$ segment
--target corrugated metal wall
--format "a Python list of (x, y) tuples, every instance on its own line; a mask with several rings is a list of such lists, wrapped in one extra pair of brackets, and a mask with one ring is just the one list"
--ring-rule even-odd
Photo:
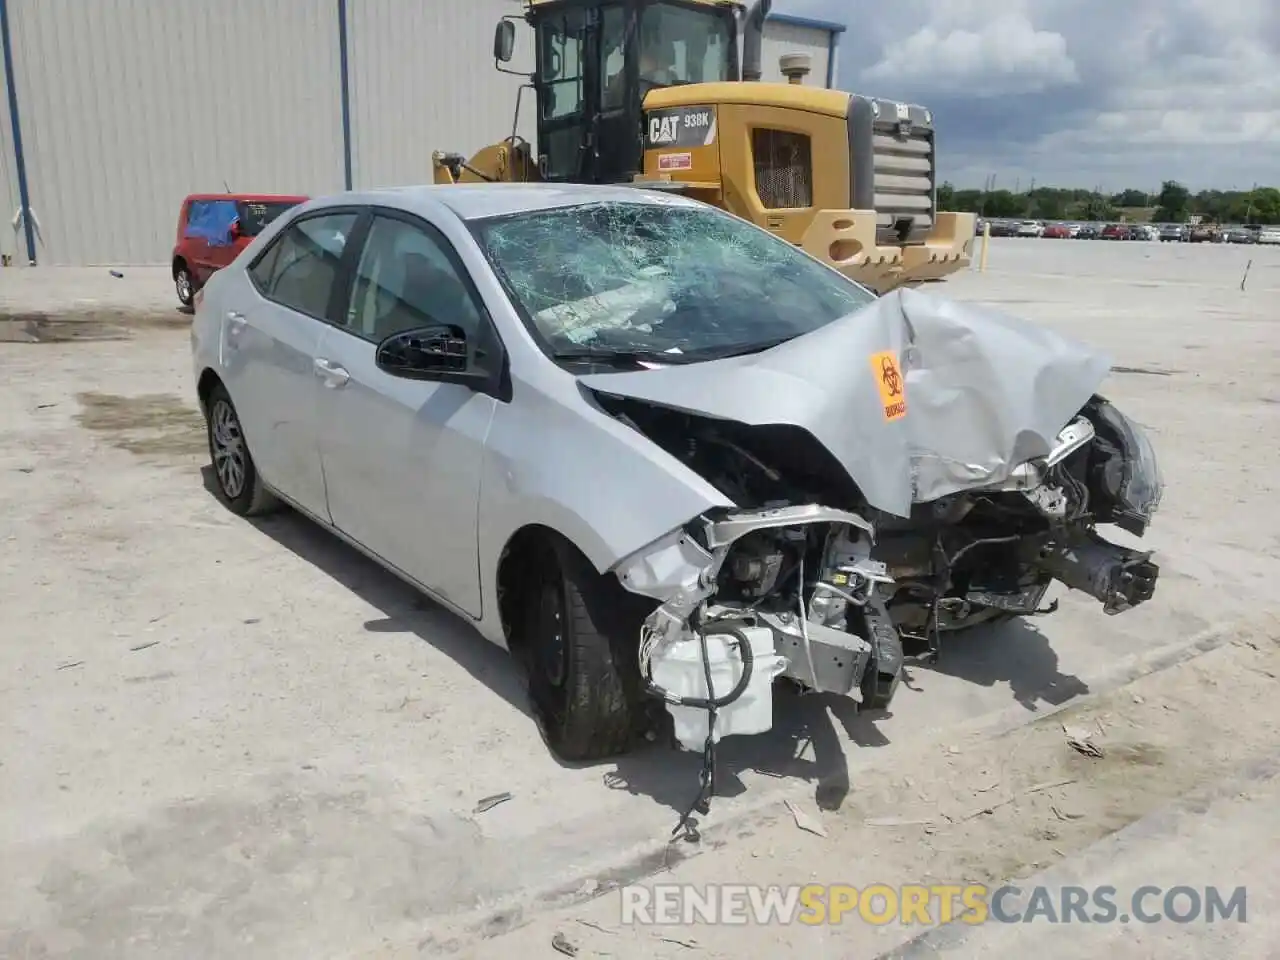
[(339, 89), (338, 34), (334, 0), (167, 0), (9, 0), (13, 52), (32, 210), (39, 225), (39, 264), (167, 263), (172, 247), (180, 202), (187, 193), (226, 189), (261, 192), (327, 192), (342, 188), (343, 158)]
[(12, 138), (12, 130), (7, 89), (2, 71), (0, 74), (0, 254), (11, 257), (12, 264), (26, 264), (27, 254), (21, 226), (14, 222), (20, 205), (16, 161)]
[[(354, 186), (367, 187), (432, 181), (431, 154), (436, 149), (468, 155), (511, 134), (517, 92), (523, 79), (495, 70), (492, 57), (494, 27), (502, 16), (521, 14), (521, 0), (469, 0), (451, 3), (440, 0), (352, 0), (348, 3), (350, 84)], [(532, 30), (517, 22), (517, 48), (509, 69), (533, 71)], [(522, 100), (520, 134), (533, 141), (536, 116), (532, 91), (527, 91)]]
[[(31, 206), (38, 226), (36, 258), (41, 265), (167, 263), (181, 199), (191, 192), (237, 191), (324, 194), (344, 188), (345, 154), (341, 93), (339, 0), (7, 0)], [(509, 134), (521, 79), (493, 69), (492, 30), (500, 17), (521, 14), (521, 0), (346, 0), (350, 141), (353, 187), (430, 181), (433, 150), (472, 152)], [(829, 34), (825, 30), (769, 21), (763, 47), (765, 80), (782, 81), (777, 59), (785, 53), (808, 52), (814, 58), (807, 84), (825, 85)], [(0, 96), (0, 251), (26, 263), (25, 239), (9, 225), (19, 202), (7, 98)], [(533, 70), (532, 31), (518, 23), (513, 70)], [(533, 141), (536, 107), (530, 91), (525, 91), (519, 133)]]
[(824, 87), (826, 83), (830, 38), (831, 34), (827, 31), (810, 27), (802, 27), (770, 20), (766, 22), (762, 45), (762, 81), (767, 82), (787, 82), (779, 67), (780, 56), (795, 53), (807, 53), (812, 57), (811, 73), (802, 80), (805, 85)]

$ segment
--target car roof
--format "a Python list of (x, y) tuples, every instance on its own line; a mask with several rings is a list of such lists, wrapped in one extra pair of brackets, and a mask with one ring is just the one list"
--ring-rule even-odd
[(699, 203), (674, 194), (624, 185), (604, 185), (529, 183), (466, 183), (451, 185), (414, 185), (340, 194), (322, 198), (325, 205), (348, 203), (378, 203), (420, 212), (443, 206), (464, 221), (604, 202), (691, 207), (702, 207)]
[(196, 193), (188, 195), (185, 199), (189, 201), (218, 200), (226, 200), (256, 202), (281, 202), (298, 203), (305, 202), (310, 198), (303, 195), (285, 195), (223, 192), (221, 193)]

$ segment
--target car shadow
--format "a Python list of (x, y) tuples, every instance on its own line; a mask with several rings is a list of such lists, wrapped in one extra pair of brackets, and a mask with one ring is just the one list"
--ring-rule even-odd
[(943, 656), (925, 668), (932, 672), (952, 677), (983, 687), (1006, 685), (1015, 701), (1029, 711), (1037, 711), (1041, 703), (1054, 707), (1089, 692), (1089, 686), (1077, 676), (1062, 673), (1059, 668), (1059, 659), (1049, 640), (1032, 620), (1021, 619), (987, 627), (978, 627), (943, 639)]
[[(459, 617), (381, 567), (316, 523), (288, 508), (275, 513), (249, 519), (256, 529), (312, 565), (383, 614), (364, 623), (364, 629), (371, 634), (410, 633), (444, 654), (526, 715), (531, 716), (523, 674), (507, 652), (484, 638)], [(202, 484), (215, 497), (217, 486), (212, 466), (201, 467)]]
[[(250, 520), (258, 530), (317, 568), (383, 614), (363, 625), (370, 634), (409, 632), (450, 658), (533, 721), (524, 675), (517, 661), (506, 651), (483, 638), (461, 618), (420, 593), (311, 520), (287, 508), (278, 513)], [(876, 749), (892, 742), (880, 727), (893, 716), (892, 710), (861, 710), (850, 698), (803, 692), (785, 680), (774, 687), (774, 726), (766, 735), (726, 738), (717, 746), (716, 798), (734, 797), (748, 790), (741, 776), (750, 772), (770, 778), (806, 781), (814, 785), (816, 803), (824, 810), (840, 809), (851, 790), (850, 759), (845, 747)], [(914, 681), (924, 673), (937, 673), (983, 687), (1007, 686), (1015, 702), (1033, 712), (1041, 702), (1055, 706), (1090, 690), (1078, 677), (1062, 674), (1048, 638), (1029, 621), (1015, 621), (946, 637), (937, 663), (909, 662), (893, 705), (920, 692)], [(603, 768), (603, 781), (607, 789), (625, 790), (683, 815), (696, 795), (702, 754), (677, 748), (666, 724), (653, 742), (643, 743), (626, 755), (593, 764), (558, 762), (568, 769)], [(216, 482), (210, 465), (201, 469), (205, 489), (216, 496)]]

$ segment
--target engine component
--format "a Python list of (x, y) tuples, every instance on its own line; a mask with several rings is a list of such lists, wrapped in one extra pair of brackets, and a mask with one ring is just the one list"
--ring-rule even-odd
[(774, 591), (784, 567), (785, 556), (776, 539), (768, 532), (758, 532), (743, 537), (729, 557), (727, 562), (729, 578), (737, 585), (743, 597), (765, 597)]
[[(781, 674), (815, 691), (846, 696), (858, 689), (872, 656), (872, 647), (867, 641), (852, 633), (810, 622), (802, 625), (798, 616), (787, 612), (759, 614), (759, 621), (774, 632), (774, 648), (789, 664)], [(804, 649), (806, 634), (813, 665), (811, 674)]]
[(1151, 552), (1139, 552), (1110, 542), (1091, 531), (1083, 537), (1050, 550), (1037, 561), (1037, 566), (1072, 589), (1087, 593), (1104, 604), (1104, 612), (1109, 615), (1117, 614), (1148, 600), (1153, 596), (1160, 568), (1150, 560)]
[[(732, 627), (712, 622), (703, 634), (673, 643), (652, 659), (653, 682), (659, 690), (674, 724), (676, 738), (686, 750), (704, 750), (708, 736), (713, 744), (726, 736), (766, 732), (772, 727), (772, 683), (786, 668), (786, 661), (775, 653), (774, 632), (766, 627), (752, 626)], [(713, 700), (716, 710), (708, 708)]]
[(870, 559), (871, 543), (868, 537), (852, 536), (849, 527), (832, 529), (825, 546), (822, 563), (807, 610), (807, 619), (812, 623), (845, 630), (849, 605), (860, 607), (866, 603), (868, 595), (877, 583), (893, 583), (892, 578), (887, 575), (885, 564)]
[(881, 599), (874, 594), (863, 610), (867, 624), (871, 650), (871, 659), (861, 681), (863, 708), (887, 710), (901, 681), (904, 664), (904, 653), (901, 635), (891, 619)]

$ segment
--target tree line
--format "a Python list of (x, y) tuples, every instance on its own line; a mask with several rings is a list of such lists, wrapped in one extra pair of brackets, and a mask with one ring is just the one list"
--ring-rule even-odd
[(938, 210), (972, 212), (995, 218), (1027, 218), (1051, 220), (1118, 221), (1124, 216), (1126, 210), (1155, 208), (1151, 220), (1158, 222), (1186, 222), (1194, 214), (1211, 223), (1280, 224), (1280, 188), (1258, 187), (1245, 191), (1204, 190), (1194, 194), (1180, 182), (1170, 180), (1163, 183), (1158, 192), (1128, 189), (1112, 194), (1083, 189), (1047, 187), (1034, 187), (1024, 192), (1001, 189), (957, 189), (950, 183), (939, 184), (937, 191)]

